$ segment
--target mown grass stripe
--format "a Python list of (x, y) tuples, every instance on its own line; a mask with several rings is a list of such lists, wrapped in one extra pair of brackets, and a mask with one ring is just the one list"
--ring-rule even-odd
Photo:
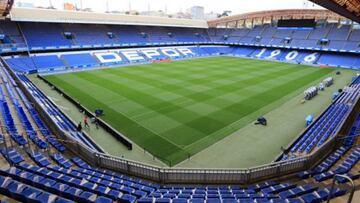
[(280, 105), (284, 97), (298, 91), (310, 83), (330, 73), (332, 69), (320, 69), (299, 65), (278, 63), (226, 57), (217, 57), (213, 58), (198, 59), (168, 63), (145, 65), (59, 75), (47, 76), (47, 79), (78, 100), (89, 109), (103, 108), (107, 114), (103, 119), (139, 145), (166, 162), (174, 164), (186, 159), (188, 155), (196, 153), (242, 127), (253, 119), (255, 112), (263, 113), (269, 110), (268, 106)]

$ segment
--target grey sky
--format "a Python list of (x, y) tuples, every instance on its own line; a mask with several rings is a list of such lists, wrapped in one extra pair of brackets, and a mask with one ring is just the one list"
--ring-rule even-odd
[[(150, 7), (151, 10), (165, 10), (165, 7), (170, 14), (179, 11), (184, 11), (188, 8), (195, 5), (204, 6), (206, 12), (214, 11), (215, 12), (221, 12), (224, 10), (232, 10), (234, 14), (254, 11), (278, 9), (295, 8), (313, 8), (313, 4), (305, 0), (215, 0), (147, 0), (108, 0), (109, 4), (110, 10), (128, 10), (130, 5), (132, 10), (145, 11)], [(102, 12), (106, 10), (106, 0), (18, 0), (16, 1), (31, 2), (38, 6), (48, 6), (50, 1), (56, 7), (62, 7), (61, 5), (65, 2), (70, 2), (79, 4), (82, 1), (83, 7), (89, 7), (96, 11)]]

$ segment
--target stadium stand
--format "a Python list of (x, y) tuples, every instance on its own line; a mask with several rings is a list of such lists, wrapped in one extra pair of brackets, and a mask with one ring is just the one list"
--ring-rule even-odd
[[(8, 97), (0, 90), (2, 100), (1, 101), (2, 104), (1, 108), (4, 120), (8, 131), (14, 141), (20, 145), (24, 145), (27, 144), (27, 139), (25, 139), (21, 132), (17, 131), (18, 127), (14, 122), (13, 115), (8, 104), (10, 100), (17, 113), (23, 127), (23, 132), (26, 132), (27, 136), (41, 149), (46, 149), (49, 145), (43, 140), (47, 139), (49, 143), (61, 152), (65, 150), (64, 146), (62, 146), (50, 132), (48, 128), (44, 124), (39, 117), (37, 113), (27, 100), (7, 71), (7, 70), (1, 67), (1, 78), (8, 93)], [(59, 111), (57, 107), (53, 104), (37, 89), (33, 89), (34, 93), (48, 113), (56, 122), (59, 127), (65, 131), (70, 133), (74, 138), (81, 141), (94, 150), (100, 150), (98, 146), (84, 134), (76, 131), (75, 126), (68, 118)], [(36, 130), (29, 120), (28, 114), (32, 115), (34, 121), (40, 129)], [(45, 139), (38, 136), (40, 132)], [(30, 90), (32, 86), (32, 84), (28, 84)], [(24, 99), (20, 102), (18, 99)], [(28, 113), (25, 113), (25, 108)], [(27, 79), (26, 82), (30, 82)]]
[(26, 40), (29, 47), (29, 48), (34, 50), (41, 49), (45, 47), (55, 47), (59, 48), (63, 47), (65, 48), (69, 47), (75, 44), (70, 40), (65, 38), (64, 33), (64, 31), (62, 27), (57, 25), (58, 24), (46, 23), (21, 23), (21, 29), (24, 34), (25, 37), (26, 35)]
[[(270, 24), (258, 25), (251, 29), (247, 28), (227, 29), (197, 29), (162, 27), (135, 26), (96, 25), (76, 24), (72, 25), (51, 23), (27, 23), (4, 22), (3, 27), (8, 27), (4, 32), (3, 46), (12, 46), (10, 50), (5, 49), (1, 52), (16, 51), (16, 47), (24, 46), (26, 40), (30, 50), (88, 49), (90, 48), (132, 46), (147, 46), (197, 44), (209, 43), (220, 44), (228, 44), (229, 48), (222, 48), (221, 52), (216, 52), (215, 49), (204, 46), (197, 49), (193, 49), (198, 56), (225, 54), (236, 56), (251, 57), (300, 63), (304, 62), (303, 58), (295, 60), (287, 60), (284, 56), (292, 51), (286, 51), (291, 48), (305, 57), (307, 52), (318, 52), (315, 60), (310, 63), (322, 66), (333, 66), (347, 68), (359, 68), (359, 59), (355, 53), (360, 51), (359, 31), (349, 25), (338, 25), (333, 23), (321, 25), (313, 29), (305, 28), (294, 29), (274, 27)], [(6, 58), (7, 63), (16, 70), (24, 73), (41, 72), (48, 72), (59, 70), (100, 66), (110, 64), (99, 62), (90, 52), (67, 54), (61, 52), (56, 54), (40, 54), (29, 56), (14, 56)], [(262, 49), (253, 46), (267, 47), (266, 51), (260, 56), (257, 55)], [(277, 48), (281, 49), (281, 54), (270, 57)], [(167, 58), (159, 55), (155, 60)], [(122, 63), (133, 63), (122, 56), (126, 60)], [(241, 45), (233, 49), (232, 45)], [(328, 42), (321, 45), (321, 41)], [(66, 33), (71, 37), (67, 38)], [(137, 62), (144, 62), (144, 59)], [(336, 52), (341, 50), (341, 54)], [(5, 40), (9, 38), (13, 40)]]
[(2, 21), (0, 24), (0, 50), (7, 52), (7, 51), (10, 52), (14, 51), (18, 49), (24, 49), (26, 46), (23, 38), (15, 23), (7, 21)]
[(65, 66), (66, 63), (66, 66), (71, 68), (86, 67), (90, 67), (98, 65), (98, 62), (89, 54), (73, 54), (69, 55), (62, 55), (60, 58), (62, 59), (63, 63), (62, 65)]
[[(355, 69), (360, 67), (360, 60), (356, 53), (343, 53), (323, 52), (299, 50), (291, 50), (283, 48), (278, 49), (274, 48), (237, 47), (226, 46), (202, 45), (204, 46), (186, 46), (151, 48), (152, 49), (144, 48), (123, 49), (100, 51), (62, 52), (51, 54), (38, 54), (30, 57), (26, 56), (12, 57), (4, 57), (7, 64), (13, 69), (19, 72), (26, 73), (49, 73), (69, 70), (77, 68), (86, 68), (117, 65), (121, 64), (146, 63), (150, 63), (153, 61), (165, 59), (177, 60), (191, 57), (199, 57), (216, 55), (225, 55), (254, 58), (268, 60), (277, 60), (290, 63), (307, 64), (322, 66), (329, 66)], [(191, 50), (191, 53), (182, 53), (181, 50)], [(150, 54), (145, 54), (146, 50), (152, 50)], [(133, 56), (127, 55), (129, 50)], [(118, 56), (116, 58), (114, 54)]]
[[(107, 47), (134, 46), (147, 46), (171, 44), (185, 44), (222, 43), (245, 45), (255, 45), (281, 47), (286, 46), (296, 48), (300, 47), (311, 50), (317, 49), (322, 50), (341, 50), (351, 52), (358, 52), (360, 41), (358, 35), (358, 30), (348, 25), (338, 25), (333, 23), (318, 26), (314, 29), (304, 28), (293, 29), (287, 28), (278, 28), (268, 24), (255, 26), (253, 29), (246, 28), (228, 29), (192, 29), (182, 28), (137, 26), (91, 25), (44, 23), (32, 23), (28, 22), (24, 23), (7, 22), (1, 26), (8, 27), (2, 36), (2, 47), (13, 47), (13, 49), (4, 49), (3, 52), (12, 51), (16, 51), (16, 47), (25, 48), (25, 38), (30, 50), (47, 50), (70, 49)], [(319, 40), (328, 40), (328, 45), (322, 45), (319, 44)], [(65, 37), (67, 32), (69, 38)], [(285, 44), (285, 40), (290, 41)]]
[[(22, 81), (29, 89), (31, 94), (35, 97), (38, 103), (41, 104), (44, 109), (47, 113), (54, 121), (58, 127), (64, 131), (68, 132), (73, 138), (79, 141), (92, 149), (97, 151), (101, 151), (97, 145), (87, 136), (83, 133), (76, 130), (75, 124), (71, 121), (46, 97), (37, 87), (32, 84), (30, 80), (23, 75), (18, 75), (18, 76)], [(62, 149), (62, 146), (58, 148)]]
[(291, 148), (290, 153), (281, 159), (286, 159), (295, 157), (299, 153), (311, 153), (315, 147), (318, 147), (325, 143), (327, 139), (333, 137), (338, 129), (338, 127), (346, 116), (345, 115), (349, 110), (359, 96), (360, 91), (359, 86), (360, 79), (358, 77), (337, 99), (319, 118), (315, 123), (307, 129), (304, 133), (295, 143)]
[(12, 57), (7, 60), (13, 67), (17, 67), (16, 69), (24, 71), (29, 70), (36, 70), (40, 72), (44, 70), (53, 70), (59, 68), (63, 68), (64, 66), (63, 62), (55, 55), (46, 55), (44, 56), (38, 56), (26, 57), (22, 56), (18, 57)]
[[(72, 41), (74, 45), (86, 46), (90, 46), (91, 44), (95, 46), (107, 45), (109, 46), (116, 43), (118, 39), (117, 37), (110, 38), (112, 37), (107, 34), (112, 31), (111, 30), (111, 29), (104, 25), (92, 25), (72, 24), (65, 24), (61, 27), (63, 27), (64, 32), (72, 33), (73, 37)], [(91, 32), (87, 31), (91, 28)]]
[[(27, 22), (18, 24), (26, 39), (30, 50), (49, 49), (59, 49), (99, 47), (119, 47), (120, 45), (127, 46), (166, 44), (175, 42), (178, 43), (198, 43), (211, 41), (210, 40), (205, 29), (193, 29), (175, 28), (161, 27), (131, 26), (97, 25), (64, 24), (46, 23), (31, 23)], [(16, 23), (11, 23), (12, 27), (16, 28)]]
[[(360, 171), (357, 171), (356, 167), (354, 167), (360, 159), (360, 146), (358, 145), (353, 146), (358, 135), (358, 132), (360, 128), (360, 122), (359, 124), (360, 117), (358, 116), (354, 123), (348, 136), (344, 139), (341, 147), (332, 153), (322, 162), (317, 166), (311, 170), (298, 173), (298, 176), (303, 179), (312, 179), (318, 182), (322, 182), (329, 179), (334, 177), (337, 174), (344, 174), (353, 180), (360, 178)], [(342, 178), (338, 178), (339, 183), (345, 183), (349, 180)]]
[[(189, 201), (204, 202), (217, 202), (221, 201), (230, 202), (244, 201), (251, 202), (255, 201), (265, 202), (269, 201), (274, 202), (307, 202), (312, 202), (314, 198), (319, 201), (326, 200), (331, 192), (328, 188), (320, 188), (311, 184), (296, 184), (288, 182), (281, 183), (272, 181), (262, 182), (245, 188), (237, 186), (223, 186), (219, 187), (211, 186), (194, 187), (174, 186), (163, 186), (117, 174), (112, 172), (93, 168), (86, 164), (79, 165), (75, 168), (69, 169), (64, 164), (71, 164), (69, 160), (57, 162), (60, 166), (55, 165), (37, 166), (27, 163), (22, 159), (16, 162), (20, 163), (5, 170), (0, 170), (1, 192), (20, 201), (31, 200), (32, 198), (40, 200), (45, 197), (48, 197), (47, 193), (51, 194), (53, 198), (66, 199), (70, 201), (102, 202), (106, 200), (106, 202), (118, 201), (123, 202), (171, 202), (185, 202)], [(342, 196), (347, 191), (340, 189), (335, 189), (332, 193), (332, 197)], [(11, 191), (17, 181), (21, 182), (22, 187), (14, 191), (22, 195), (16, 195)], [(83, 162), (80, 158), (74, 157), (75, 163)], [(28, 188), (34, 188), (30, 194), (24, 191)], [(63, 156), (55, 155), (52, 156), (60, 156), (59, 160), (64, 160)], [(19, 152), (13, 151), (14, 155)], [(38, 191), (35, 196), (34, 191)]]

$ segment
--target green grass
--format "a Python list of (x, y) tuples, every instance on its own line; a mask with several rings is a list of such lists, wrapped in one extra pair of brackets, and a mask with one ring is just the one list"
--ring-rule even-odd
[(173, 165), (204, 149), (230, 134), (238, 130), (253, 120), (258, 116), (266, 113), (272, 109), (268, 106), (278, 106), (287, 101), (287, 96), (303, 91), (309, 84), (331, 73), (335, 69), (323, 69), (299, 65), (272, 62), (228, 57), (215, 57), (168, 63), (144, 65), (75, 73), (46, 76), (48, 80), (93, 111), (97, 108), (102, 108), (105, 112), (104, 120), (139, 145), (168, 164)]

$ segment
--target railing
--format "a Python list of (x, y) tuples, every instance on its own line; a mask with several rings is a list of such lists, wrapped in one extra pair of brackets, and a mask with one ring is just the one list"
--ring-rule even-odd
[[(306, 156), (290, 160), (277, 162), (255, 167), (243, 169), (199, 169), (179, 168), (159, 167), (145, 164), (138, 162), (117, 157), (103, 153), (95, 152), (66, 133), (54, 125), (48, 125), (52, 120), (43, 108), (35, 102), (35, 98), (29, 93), (24, 85), (9, 67), (4, 64), (31, 102), (35, 104), (36, 109), (41, 115), (52, 131), (58, 132), (55, 134), (62, 139), (66, 140), (65, 144), (67, 148), (83, 158), (92, 165), (134, 176), (164, 184), (247, 184), (256, 182), (267, 179), (284, 176), (310, 168), (319, 162), (335, 149), (336, 145), (336, 137), (330, 139), (314, 152)], [(349, 119), (344, 119), (341, 126), (344, 126), (344, 122)]]
[[(139, 177), (153, 181), (166, 184), (174, 183), (193, 184), (247, 184), (267, 179), (290, 174), (296, 172), (307, 169), (322, 160), (318, 157), (322, 157), (332, 151), (336, 143), (335, 139), (329, 141), (321, 148), (311, 155), (291, 160), (273, 163), (246, 169), (196, 169), (174, 168), (163, 168), (125, 159), (102, 153), (95, 153), (87, 147), (76, 141), (68, 143), (68, 147), (75, 153), (87, 160), (90, 163), (98, 167), (104, 168)], [(73, 139), (72, 137), (68, 136), (67, 139)]]
[(355, 191), (355, 186), (353, 180), (349, 177), (345, 175), (337, 174), (336, 174), (333, 179), (332, 186), (331, 184), (330, 192), (327, 199), (327, 203), (329, 203), (331, 198), (332, 198), (334, 189), (335, 189), (335, 184), (337, 183), (338, 179), (339, 178), (343, 178), (347, 180), (351, 184), (351, 188), (349, 197), (347, 203), (352, 203), (353, 196)]

